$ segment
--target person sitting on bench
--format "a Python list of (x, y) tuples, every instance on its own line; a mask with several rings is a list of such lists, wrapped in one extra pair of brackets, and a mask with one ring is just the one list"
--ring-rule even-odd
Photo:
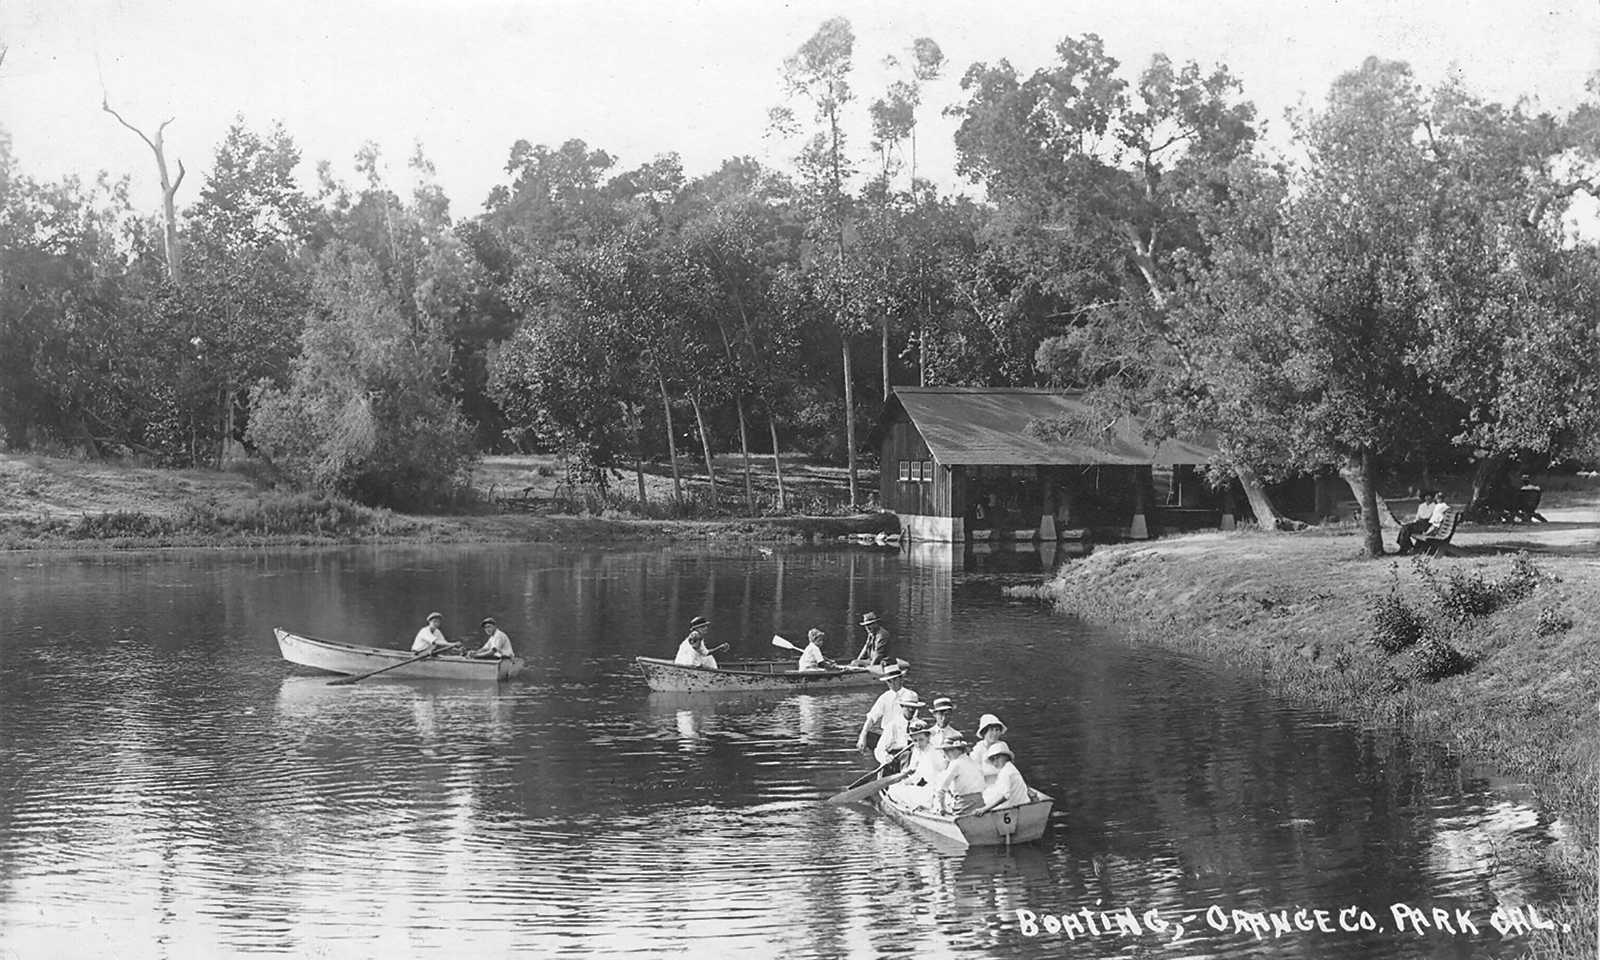
[(1427, 535), (1429, 531), (1437, 530), (1448, 515), (1449, 508), (1443, 497), (1442, 493), (1436, 490), (1426, 489), (1421, 492), (1421, 498), (1415, 519), (1401, 525), (1397, 538), (1398, 553), (1404, 555), (1414, 551), (1416, 539)]

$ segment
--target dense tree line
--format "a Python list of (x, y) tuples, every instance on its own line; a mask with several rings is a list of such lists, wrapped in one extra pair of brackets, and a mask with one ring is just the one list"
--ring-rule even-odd
[[(583, 141), (512, 145), (501, 183), (472, 216), (455, 216), (419, 149), (407, 198), (386, 183), (376, 147), (357, 157), (358, 184), (339, 183), (324, 163), (315, 186), (296, 181), (299, 152), (286, 130), (232, 127), (179, 221), (174, 270), (163, 218), (140, 215), (121, 181), (41, 183), (21, 175), (0, 138), (0, 431), (14, 450), (62, 444), (135, 451), (170, 464), (214, 463), (247, 450), (298, 482), (397, 506), (424, 507), (449, 499), (481, 451), (558, 451), (579, 481), (645, 492), (644, 465), (667, 463), (683, 499), (682, 470), (705, 473), (716, 503), (746, 512), (785, 506), (778, 450), (802, 449), (850, 464), (852, 499), (865, 429), (893, 385), (1052, 385), (1082, 389), (1106, 411), (1141, 411), (1160, 432), (1209, 431), (1222, 452), (1216, 471), (1241, 478), (1260, 516), (1273, 514), (1260, 482), (1296, 469), (1336, 466), (1375, 524), (1373, 487), (1381, 477), (1476, 461), (1483, 480), (1513, 454), (1592, 455), (1597, 435), (1600, 259), (1566, 217), (1600, 151), (1592, 104), (1560, 117), (1479, 99), (1456, 82), (1425, 92), (1404, 64), (1371, 60), (1337, 80), (1324, 103), (1298, 114), (1285, 156), (1268, 152), (1241, 82), (1225, 69), (1155, 57), (1131, 81), (1095, 35), (1062, 40), (1054, 62), (1027, 73), (1004, 61), (968, 67), (955, 105), (958, 168), (984, 199), (943, 194), (917, 172), (914, 150), (925, 85), (947, 68), (937, 43), (922, 37), (887, 61), (901, 75), (863, 106), (852, 84), (855, 40), (848, 21), (830, 19), (787, 60), (769, 131), (793, 144), (789, 172), (736, 156), (704, 176), (687, 176), (674, 153), (629, 170)], [(756, 503), (749, 466), (763, 456), (779, 467), (779, 503)], [(743, 475), (721, 476), (714, 455), (739, 454)], [(870, 143), (851, 143), (852, 116), (868, 120)], [(1088, 423), (1036, 425), (1042, 431), (1095, 431)]]

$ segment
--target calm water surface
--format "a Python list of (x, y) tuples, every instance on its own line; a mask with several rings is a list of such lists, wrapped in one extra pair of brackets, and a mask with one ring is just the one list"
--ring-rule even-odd
[[(1255, 685), (1174, 654), (1120, 646), (1112, 637), (1000, 597), (994, 576), (888, 550), (621, 549), (531, 545), (0, 557), (0, 958), (290, 956), (836, 956), (1481, 957), (1515, 955), (1526, 941), (1501, 938), (1487, 922), (1497, 904), (1550, 904), (1553, 888), (1500, 851), (1547, 837), (1550, 824), (1509, 781), (1462, 769), (1443, 753), (1384, 730), (1362, 730), (1267, 699)], [(968, 735), (981, 712), (1001, 715), (1027, 781), (1058, 800), (1044, 841), (1015, 850), (946, 851), (869, 807), (821, 804), (865, 769), (853, 745), (862, 714), (879, 691), (725, 698), (651, 694), (631, 667), (634, 655), (672, 656), (690, 617), (707, 614), (734, 656), (770, 656), (773, 632), (799, 642), (812, 624), (830, 631), (833, 653), (854, 652), (864, 611), (885, 617), (922, 697), (953, 696)], [(531, 664), (527, 677), (498, 687), (373, 681), (337, 688), (280, 660), (271, 628), (404, 647), (430, 608), (444, 611), (450, 637), (493, 613)], [(1026, 936), (1016, 911), (1059, 916), (1086, 908), (1187, 922), (1159, 933)], [(1216, 932), (1204, 920), (1209, 907), (1225, 912), (1329, 909), (1336, 932)], [(1468, 911), (1481, 933), (1396, 934), (1390, 904)], [(1338, 932), (1342, 907), (1365, 908), (1384, 931)]]

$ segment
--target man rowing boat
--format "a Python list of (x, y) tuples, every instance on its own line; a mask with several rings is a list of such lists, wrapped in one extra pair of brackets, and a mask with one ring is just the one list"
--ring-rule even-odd
[(864, 752), (867, 748), (867, 738), (869, 733), (882, 731), (884, 722), (897, 708), (899, 695), (903, 692), (910, 692), (914, 697), (916, 693), (903, 685), (904, 670), (896, 663), (885, 669), (880, 678), (888, 685), (888, 689), (876, 700), (867, 714), (858, 737), (857, 749)]
[(442, 613), (433, 612), (428, 615), (426, 626), (419, 630), (410, 649), (415, 654), (434, 654), (443, 652), (458, 645), (446, 639), (441, 629)]
[(913, 691), (903, 690), (898, 694), (897, 703), (899, 712), (885, 720), (883, 724), (883, 731), (875, 748), (874, 753), (881, 767), (887, 767), (893, 759), (911, 746), (910, 725), (916, 717), (916, 711), (925, 705)]

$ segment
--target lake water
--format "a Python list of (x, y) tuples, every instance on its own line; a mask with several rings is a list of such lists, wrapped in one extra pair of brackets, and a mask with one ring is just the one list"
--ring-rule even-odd
[[(1000, 596), (1001, 572), (1041, 561), (981, 555), (974, 561), (867, 548), (617, 548), (537, 545), (0, 555), (0, 957), (437, 956), (953, 957), (1146, 956), (1468, 957), (1516, 955), (1527, 942), (1490, 927), (1497, 905), (1551, 905), (1553, 888), (1510, 850), (1549, 839), (1551, 824), (1511, 781), (1463, 769), (1443, 752), (1386, 730), (1360, 729), (1268, 699), (1255, 684), (1178, 655), (1121, 645), (1111, 635)], [(1001, 716), (1027, 781), (1058, 801), (1043, 841), (1011, 850), (946, 851), (864, 803), (835, 808), (821, 803), (868, 767), (853, 745), (863, 713), (880, 690), (722, 698), (649, 693), (631, 662), (636, 655), (672, 656), (691, 616), (708, 615), (729, 656), (772, 656), (774, 632), (800, 643), (810, 625), (828, 630), (835, 655), (855, 652), (867, 610), (884, 617), (922, 697), (952, 696), (963, 731), (986, 711)], [(271, 628), (404, 647), (432, 608), (455, 638), (492, 613), (531, 665), (525, 678), (497, 686), (371, 681), (339, 688), (280, 659)], [(1393, 904), (1448, 911), (1453, 931), (1396, 932)], [(1287, 920), (1290, 929), (1253, 930), (1232, 911)], [(1454, 929), (1461, 910), (1479, 930)]]

